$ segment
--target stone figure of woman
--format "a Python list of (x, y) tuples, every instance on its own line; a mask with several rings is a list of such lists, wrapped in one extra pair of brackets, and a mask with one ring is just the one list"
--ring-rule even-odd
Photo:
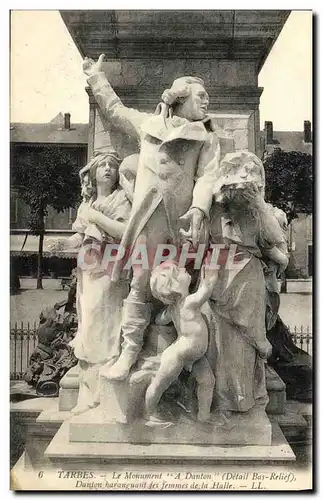
[(76, 302), (78, 322), (78, 330), (72, 342), (75, 354), (79, 361), (79, 391), (78, 402), (72, 412), (76, 414), (81, 413), (99, 404), (99, 369), (104, 366), (109, 367), (120, 355), (120, 330), (123, 301), (128, 293), (128, 283), (125, 281), (111, 282), (111, 269), (104, 266), (104, 252), (107, 244), (120, 242), (130, 214), (134, 182), (131, 157), (126, 158), (120, 168), (120, 159), (113, 153), (99, 154), (91, 160), (80, 172), (83, 200), (78, 210), (77, 217), (72, 227), (75, 232), (70, 238), (60, 241), (60, 248), (79, 248), (77, 272), (77, 293)]
[[(247, 152), (229, 153), (222, 161), (218, 174), (219, 178), (214, 190), (215, 198), (211, 213), (210, 230), (210, 243), (222, 246), (219, 262), (220, 266), (217, 283), (211, 295), (210, 304), (215, 324), (214, 333), (210, 339), (209, 354), (216, 379), (214, 404), (218, 410), (244, 412), (256, 407), (265, 409), (268, 400), (265, 379), (265, 362), (271, 352), (271, 346), (266, 337), (265, 318), (266, 306), (264, 268), (263, 258), (273, 261), (281, 273), (286, 267), (289, 259), (280, 249), (284, 237), (276, 218), (272, 216), (264, 200), (265, 173), (262, 163), (254, 154)], [(235, 249), (233, 266), (227, 262), (227, 255), (233, 244)]]

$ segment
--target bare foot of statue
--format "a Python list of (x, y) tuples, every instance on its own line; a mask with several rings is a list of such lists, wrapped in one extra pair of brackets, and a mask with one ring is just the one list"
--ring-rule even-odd
[(97, 406), (98, 406), (99, 403), (94, 404), (94, 403), (90, 404), (77, 404), (71, 411), (72, 414), (74, 415), (78, 415), (83, 413)]
[(103, 376), (110, 380), (116, 380), (121, 381), (126, 379), (129, 375), (130, 370), (132, 366), (135, 362), (137, 357), (137, 354), (122, 352), (120, 356), (116, 362), (112, 366), (112, 367), (105, 372), (100, 372)]
[(174, 425), (172, 421), (167, 420), (161, 415), (157, 412), (155, 412), (148, 415), (147, 414), (145, 418), (146, 422), (145, 425), (149, 427), (167, 428), (173, 425)]

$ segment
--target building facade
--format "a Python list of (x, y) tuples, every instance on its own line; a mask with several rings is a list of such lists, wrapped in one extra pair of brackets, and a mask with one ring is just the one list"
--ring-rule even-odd
[[(10, 140), (11, 144), (10, 165), (11, 170), (19, 165), (19, 159), (29, 152), (40, 152), (42, 148), (53, 148), (62, 147), (74, 158), (79, 169), (83, 167), (87, 161), (88, 124), (71, 124), (69, 112), (64, 115), (60, 113), (50, 122), (45, 124), (11, 123), (10, 128)], [(29, 234), (28, 225), (30, 209), (19, 196), (17, 187), (11, 183), (10, 190), (10, 251), (12, 263), (20, 276), (35, 275), (37, 266), (38, 237)], [(75, 256), (69, 253), (63, 253), (57, 257), (51, 257), (47, 251), (46, 244), (48, 238), (57, 238), (73, 234), (71, 228), (76, 215), (76, 208), (71, 208), (59, 213), (49, 206), (45, 220), (45, 226), (46, 230), (44, 242), (44, 274), (70, 275), (70, 269), (76, 265)], [(79, 185), (74, 187), (79, 190)]]

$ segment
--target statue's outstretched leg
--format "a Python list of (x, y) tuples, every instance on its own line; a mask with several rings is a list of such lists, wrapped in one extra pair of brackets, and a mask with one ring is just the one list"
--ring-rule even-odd
[(145, 402), (146, 416), (155, 416), (157, 410), (157, 406), (163, 394), (179, 376), (184, 366), (183, 357), (180, 352), (178, 344), (172, 345), (166, 349), (162, 355), (160, 367), (154, 378), (146, 391)]
[(169, 239), (168, 219), (164, 208), (158, 206), (151, 216), (147, 224), (137, 238), (135, 245), (141, 245), (147, 252), (147, 257), (148, 269), (142, 264), (132, 264), (133, 277), (131, 281), (131, 289), (127, 298), (124, 302), (122, 328), (123, 341), (121, 355), (115, 364), (104, 374), (107, 378), (117, 380), (125, 380), (128, 376), (132, 365), (136, 362), (143, 345), (144, 332), (150, 323), (151, 315), (151, 295), (150, 284), (151, 270), (153, 267), (158, 245), (167, 242)]
[(145, 329), (146, 329), (150, 322), (151, 312), (151, 304), (142, 302), (132, 301), (130, 296), (124, 302), (122, 332), (123, 337), (122, 350), (121, 355), (113, 366), (105, 371), (106, 370), (101, 370), (100, 374), (111, 380), (124, 380), (128, 377), (131, 367), (135, 363), (142, 348)]
[(198, 414), (197, 419), (202, 422), (206, 422), (210, 420), (210, 411), (212, 403), (215, 384), (215, 378), (209, 362), (205, 356), (204, 356), (193, 364), (192, 374), (195, 378), (197, 382), (197, 390), (198, 410)]

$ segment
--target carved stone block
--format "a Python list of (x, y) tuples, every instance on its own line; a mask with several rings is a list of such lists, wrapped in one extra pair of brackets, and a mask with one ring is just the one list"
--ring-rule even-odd
[(154, 443), (184, 444), (231, 445), (270, 445), (272, 432), (270, 422), (265, 412), (256, 413), (256, 410), (251, 410), (245, 414), (236, 414), (231, 417), (226, 425), (219, 426), (198, 422), (188, 415), (182, 415), (177, 423), (150, 427), (145, 421), (141, 419), (129, 424), (110, 421), (110, 408), (100, 406), (70, 420), (69, 438), (71, 442), (87, 442), (92, 443), (96, 442), (149, 444)]

